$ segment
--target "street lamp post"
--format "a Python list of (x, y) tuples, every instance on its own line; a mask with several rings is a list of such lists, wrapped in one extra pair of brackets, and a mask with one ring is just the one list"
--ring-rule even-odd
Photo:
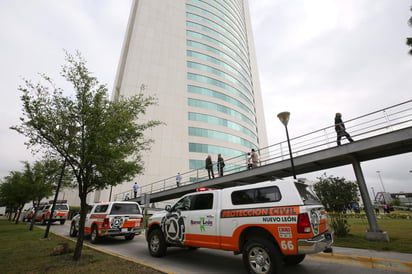
[(287, 141), (289, 150), (290, 157), (292, 170), (293, 177), (296, 181), (296, 175), (293, 158), (292, 153), (289, 136), (288, 129), (287, 127), (290, 115), (290, 112), (282, 112), (277, 115), (277, 116), (282, 123), (285, 127), (287, 137)]
[(386, 192), (383, 182), (381, 176), (380, 171), (376, 171), (378, 174), (380, 181), (381, 184), (383, 189), (383, 192)]

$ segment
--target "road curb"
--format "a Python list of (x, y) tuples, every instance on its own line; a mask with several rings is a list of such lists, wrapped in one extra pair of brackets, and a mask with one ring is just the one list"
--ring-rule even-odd
[(412, 262), (408, 261), (396, 260), (383, 258), (371, 257), (367, 256), (349, 255), (329, 253), (321, 253), (317, 254), (310, 254), (308, 258), (320, 261), (340, 263), (379, 269), (409, 273), (412, 273)]
[[(125, 260), (142, 265), (162, 272), (166, 274), (177, 274), (177, 273), (166, 270), (156, 266), (128, 257), (109, 251), (84, 242), (83, 241), (83, 246), (87, 247), (106, 254), (117, 257), (121, 259)], [(71, 241), (75, 243), (77, 242), (76, 238), (72, 238), (64, 235), (56, 234), (52, 232), (53, 234)]]

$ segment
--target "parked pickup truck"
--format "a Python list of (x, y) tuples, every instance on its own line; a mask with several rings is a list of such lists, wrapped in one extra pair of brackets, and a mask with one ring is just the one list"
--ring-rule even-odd
[(42, 225), (46, 224), (48, 220), (51, 220), (51, 222), (59, 221), (61, 225), (65, 224), (66, 220), (68, 219), (69, 213), (69, 205), (67, 204), (67, 200), (57, 200), (55, 206), (53, 213), (53, 216), (51, 213), (53, 204), (52, 200), (47, 203), (40, 204), (39, 207), (38, 211), (34, 214), (35, 221), (40, 221)]
[(210, 190), (186, 194), (173, 206), (167, 205), (164, 211), (154, 214), (148, 221), (146, 236), (149, 251), (152, 256), (159, 257), (165, 255), (168, 246), (176, 246), (194, 248), (211, 248), (232, 251), (236, 254), (243, 254), (243, 261), (248, 273), (280, 273), (283, 263), (290, 264), (297, 264), (303, 261), (306, 254), (321, 252), (330, 252), (333, 241), (332, 233), (328, 229), (326, 212), (319, 200), (306, 184), (302, 183), (286, 181), (269, 181), (265, 182), (216, 190)]
[[(135, 236), (141, 234), (143, 230), (143, 217), (141, 209), (138, 203), (130, 201), (117, 201), (115, 202), (102, 202), (89, 205), (85, 221), (84, 231), (85, 235), (90, 235), (91, 243), (98, 243), (101, 238), (111, 236), (124, 236), (126, 240), (133, 240)], [(72, 237), (77, 237), (79, 230), (80, 214), (78, 214), (72, 218), (69, 235)]]

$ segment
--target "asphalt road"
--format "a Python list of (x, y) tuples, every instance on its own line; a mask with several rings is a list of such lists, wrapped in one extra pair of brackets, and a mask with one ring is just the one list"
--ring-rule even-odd
[[(243, 264), (241, 255), (235, 255), (231, 252), (218, 250), (206, 249), (191, 250), (180, 248), (169, 248), (165, 256), (161, 258), (151, 257), (148, 251), (146, 241), (143, 234), (131, 241), (127, 241), (122, 237), (116, 237), (104, 239), (100, 244), (92, 245), (100, 249), (106, 250), (112, 253), (121, 255), (170, 273), (189, 274), (195, 273), (200, 274), (218, 273), (227, 274), (232, 273), (237, 274), (246, 273)], [(332, 262), (330, 263), (322, 261), (308, 255), (305, 260), (301, 264), (294, 266), (285, 266), (284, 273), (289, 274), (299, 274), (303, 273), (308, 274), (345, 274), (349, 273), (354, 274), (362, 274), (403, 273), (373, 268), (355, 266), (348, 264)], [(65, 225), (55, 224), (52, 225), (50, 231), (59, 235), (69, 237), (69, 221)], [(89, 244), (91, 243), (87, 240), (84, 242)]]

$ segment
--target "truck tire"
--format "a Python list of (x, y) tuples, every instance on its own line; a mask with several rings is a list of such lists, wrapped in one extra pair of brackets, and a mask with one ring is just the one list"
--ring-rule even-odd
[(133, 240), (135, 236), (135, 234), (128, 234), (130, 235), (125, 235), (125, 240)]
[(160, 229), (156, 229), (152, 231), (151, 231), (148, 237), (148, 248), (151, 255), (151, 256), (156, 257), (161, 257), (165, 255), (167, 248), (166, 242), (163, 234), (161, 230)]
[(66, 220), (60, 220), (60, 224), (63, 225), (64, 225)]
[(72, 237), (76, 237), (78, 233), (77, 229), (76, 228), (75, 222), (72, 222), (70, 228), (69, 236), (70, 235)]
[(284, 256), (283, 260), (285, 264), (290, 265), (296, 265), (302, 262), (305, 258), (305, 254), (302, 254), (298, 255), (290, 255)]
[(270, 239), (262, 238), (252, 238), (245, 243), (243, 250), (243, 261), (246, 269), (248, 273), (255, 274), (280, 274), (281, 272), (282, 263), (281, 258), (282, 258), (278, 248), (274, 245)]
[(99, 242), (100, 240), (100, 238), (98, 234), (98, 230), (96, 225), (93, 225), (92, 228), (90, 238), (91, 236), (91, 243), (95, 244)]

